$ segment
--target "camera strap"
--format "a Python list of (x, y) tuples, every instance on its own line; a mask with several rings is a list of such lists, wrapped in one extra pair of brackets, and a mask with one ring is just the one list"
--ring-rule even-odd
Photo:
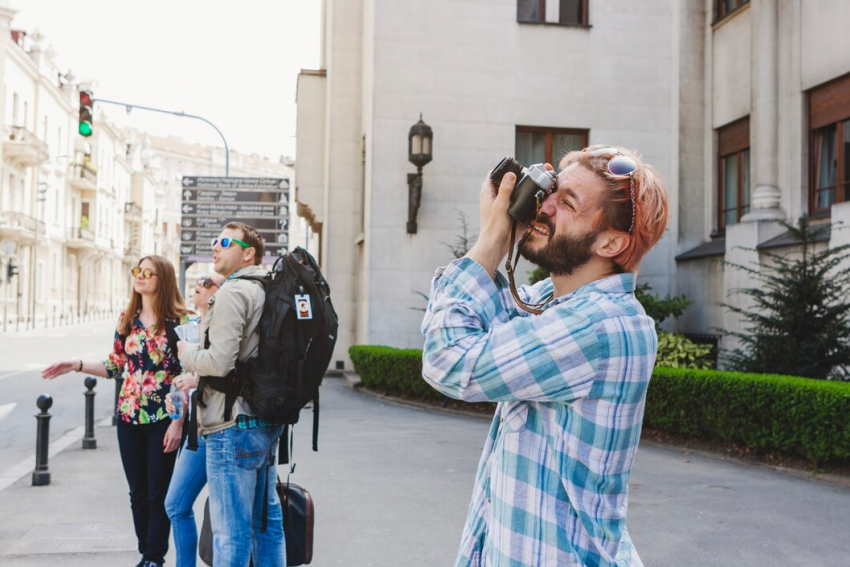
[[(514, 247), (516, 233), (518, 225), (517, 221), (514, 219), (511, 226), (509, 251), (505, 266), (509, 281), (511, 294), (519, 307), (528, 312), (537, 315), (543, 312), (542, 308), (554, 297), (550, 297), (541, 303), (531, 304), (527, 304), (520, 298), (515, 284), (514, 271), (520, 256), (520, 251), (525, 241), (530, 233), (522, 237), (516, 247), (515, 257), (512, 263), (511, 257)], [(538, 203), (538, 214), (539, 212), (539, 201)]]

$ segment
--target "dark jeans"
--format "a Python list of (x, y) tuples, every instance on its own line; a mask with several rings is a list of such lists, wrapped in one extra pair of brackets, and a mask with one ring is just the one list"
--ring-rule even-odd
[(163, 439), (171, 421), (167, 419), (151, 424), (137, 425), (127, 423), (119, 419), (117, 429), (120, 452), (125, 473), (129, 485), (132, 512), (139, 551), (146, 560), (162, 564), (168, 548), (170, 523), (165, 511), (164, 502), (175, 463), (176, 451), (169, 453), (163, 453)]

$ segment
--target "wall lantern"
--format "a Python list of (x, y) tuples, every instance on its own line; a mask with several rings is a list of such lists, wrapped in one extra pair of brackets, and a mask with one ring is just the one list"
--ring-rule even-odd
[(407, 228), (407, 233), (414, 234), (418, 231), (416, 219), (421, 200), (422, 190), (422, 168), (432, 160), (432, 147), (433, 133), (431, 127), (424, 123), (420, 112), (420, 120), (412, 126), (409, 132), (409, 147), (408, 160), (417, 167), (417, 174), (408, 174), (409, 210)]

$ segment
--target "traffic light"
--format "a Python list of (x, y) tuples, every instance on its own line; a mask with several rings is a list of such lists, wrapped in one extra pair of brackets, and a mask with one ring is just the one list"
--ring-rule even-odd
[(91, 136), (93, 130), (92, 126), (93, 120), (93, 96), (92, 91), (84, 90), (79, 92), (80, 105), (79, 112), (79, 134), (85, 137)]
[(11, 278), (18, 275), (18, 265), (14, 264), (10, 259), (7, 263), (7, 280), (6, 278), (7, 283), (11, 281)]

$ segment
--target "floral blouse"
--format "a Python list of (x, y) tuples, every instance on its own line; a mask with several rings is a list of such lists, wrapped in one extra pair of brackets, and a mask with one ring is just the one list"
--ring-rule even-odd
[[(136, 314), (132, 329), (126, 337), (116, 331), (114, 341), (113, 351), (105, 362), (108, 378), (120, 378), (126, 370), (116, 412), (117, 416), (124, 421), (133, 424), (147, 424), (159, 421), (169, 417), (165, 407), (165, 396), (169, 393), (172, 379), (182, 373), (176, 352), (172, 353), (165, 332), (155, 336), (153, 327), (145, 327)], [(191, 315), (185, 314), (178, 324), (184, 324), (189, 321)]]

